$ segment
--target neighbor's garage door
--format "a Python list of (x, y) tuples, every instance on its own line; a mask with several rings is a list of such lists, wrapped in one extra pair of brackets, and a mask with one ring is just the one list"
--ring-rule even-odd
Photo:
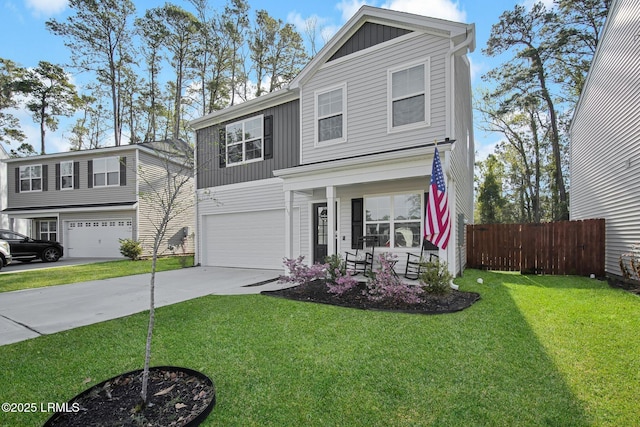
[(83, 258), (92, 257), (123, 257), (120, 253), (120, 244), (119, 239), (132, 238), (132, 219), (106, 219), (102, 220), (65, 221), (65, 254), (69, 257)]
[[(204, 216), (203, 223), (204, 228), (202, 248), (205, 265), (233, 267), (279, 269), (283, 268), (283, 259), (285, 252), (285, 220), (284, 209), (264, 211), (209, 215)], [(294, 209), (294, 252), (299, 254), (299, 209)]]

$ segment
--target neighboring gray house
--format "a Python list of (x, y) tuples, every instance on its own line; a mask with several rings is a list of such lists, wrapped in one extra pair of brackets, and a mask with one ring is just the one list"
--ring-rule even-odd
[(606, 225), (606, 256), (605, 269), (608, 274), (621, 275), (619, 260), (621, 254), (630, 252), (633, 244), (640, 244), (640, 18), (640, 0), (613, 0), (593, 61), (570, 127), (571, 167), (570, 219), (604, 218)]
[[(352, 251), (361, 235), (378, 235), (381, 250), (398, 254), (400, 270), (408, 252), (419, 253), (424, 226), (424, 211), (436, 139), (445, 171), (452, 221), (463, 217), (472, 221), (474, 150), (469, 59), (465, 56), (475, 48), (475, 26), (366, 6), (361, 8), (286, 88), (192, 121), (197, 134), (197, 263), (212, 266), (283, 268), (282, 259), (304, 255), (308, 262), (324, 260), (325, 255)], [(448, 250), (439, 253), (455, 273), (465, 264), (465, 249), (459, 246), (455, 226)]]
[(7, 181), (7, 165), (1, 161), (10, 157), (2, 145), (0, 143), (0, 229), (7, 229), (24, 234), (28, 234), (30, 232), (29, 227), (29, 222), (19, 219), (9, 218), (9, 216), (2, 212), (7, 205), (8, 190)]
[(192, 168), (185, 170), (180, 162), (167, 159), (165, 148), (166, 141), (43, 155), (4, 160), (8, 170), (8, 203), (3, 212), (11, 219), (23, 219), (31, 223), (31, 237), (59, 241), (65, 247), (65, 257), (77, 258), (88, 257), (121, 257), (119, 239), (132, 238), (141, 241), (146, 255), (150, 254), (158, 211), (154, 190), (163, 188), (166, 184), (166, 169), (171, 168), (188, 176), (188, 184), (181, 192), (181, 200), (190, 210), (170, 224), (166, 240), (160, 248), (163, 253), (193, 253), (194, 205)]

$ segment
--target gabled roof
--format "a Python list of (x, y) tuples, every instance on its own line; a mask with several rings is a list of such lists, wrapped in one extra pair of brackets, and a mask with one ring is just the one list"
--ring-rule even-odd
[(136, 150), (140, 150), (159, 158), (165, 151), (158, 149), (168, 144), (175, 144), (179, 151), (184, 149), (188, 146), (187, 143), (181, 140), (165, 140), (163, 141), (146, 142), (135, 144), (131, 144), (116, 146), (112, 146), (90, 149), (44, 154), (24, 157), (8, 158), (0, 160), (7, 163), (28, 162), (32, 162), (35, 160), (44, 159), (67, 158), (88, 155), (112, 155), (123, 151)]
[[(343, 26), (289, 85), (290, 89), (296, 89), (313, 75), (319, 67), (330, 60), (335, 53), (366, 23), (374, 23), (391, 27), (439, 35), (444, 37), (465, 39), (469, 31), (474, 31), (473, 24), (467, 24), (387, 9), (378, 8), (365, 5), (361, 7), (355, 15)], [(472, 45), (468, 48), (473, 51), (476, 45)]]
[(365, 24), (370, 23), (382, 25), (411, 32), (415, 31), (439, 35), (443, 37), (451, 38), (455, 42), (462, 42), (470, 36), (470, 44), (466, 47), (472, 52), (475, 48), (475, 25), (462, 23), (391, 10), (368, 6), (362, 6), (354, 16), (345, 24), (292, 81), (289, 85), (282, 89), (190, 121), (190, 125), (196, 130), (213, 125), (247, 114), (257, 112), (266, 108), (294, 100), (299, 98), (299, 87), (316, 73), (318, 69), (332, 58)]

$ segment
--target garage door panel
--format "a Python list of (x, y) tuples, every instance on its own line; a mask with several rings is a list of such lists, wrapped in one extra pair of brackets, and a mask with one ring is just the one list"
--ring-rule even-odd
[(120, 253), (120, 244), (119, 239), (132, 238), (132, 219), (99, 219), (101, 220), (65, 221), (65, 251), (68, 257), (82, 258), (93, 257), (103, 257), (107, 258), (118, 257), (123, 257)]
[[(280, 269), (285, 252), (285, 222), (284, 209), (212, 215), (205, 216), (203, 222), (205, 228), (204, 233), (203, 252), (205, 264), (211, 266), (221, 266), (245, 268), (265, 268)], [(294, 242), (299, 242), (298, 234), (299, 212), (297, 208), (294, 213)]]

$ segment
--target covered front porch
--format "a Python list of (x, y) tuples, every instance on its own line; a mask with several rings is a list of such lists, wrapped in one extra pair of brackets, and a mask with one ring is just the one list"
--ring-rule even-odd
[[(420, 253), (424, 231), (425, 204), (429, 188), (434, 149), (431, 144), (422, 147), (306, 165), (273, 172), (276, 176), (282, 179), (285, 203), (285, 257), (294, 259), (297, 247), (293, 237), (295, 208), (302, 195), (308, 204), (304, 208), (309, 213), (301, 225), (300, 233), (307, 233), (308, 246), (300, 248), (308, 263), (323, 262), (326, 256), (338, 254), (344, 257), (345, 252), (353, 252), (357, 246), (358, 238), (365, 236), (377, 236), (376, 256), (387, 251), (397, 256), (396, 272), (403, 274), (408, 253)], [(451, 245), (447, 250), (439, 250), (438, 257), (449, 264), (451, 269), (455, 268), (455, 245)], [(449, 145), (444, 145), (440, 149), (446, 176), (449, 160)], [(448, 178), (449, 198), (455, 201), (455, 188)], [(450, 202), (452, 209), (452, 218), (455, 218), (455, 202)]]

